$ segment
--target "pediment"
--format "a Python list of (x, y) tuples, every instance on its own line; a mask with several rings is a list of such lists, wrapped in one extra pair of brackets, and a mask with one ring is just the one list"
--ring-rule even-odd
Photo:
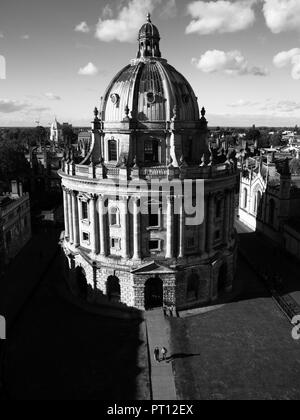
[(153, 275), (158, 274), (173, 274), (176, 272), (175, 271), (167, 267), (160, 265), (154, 261), (141, 266), (139, 268), (132, 271), (132, 274), (140, 275), (149, 274)]

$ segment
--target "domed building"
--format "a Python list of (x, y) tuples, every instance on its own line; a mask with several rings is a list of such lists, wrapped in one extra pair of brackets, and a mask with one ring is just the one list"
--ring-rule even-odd
[[(65, 230), (63, 237), (62, 246), (66, 260), (66, 277), (73, 292), (83, 294), (89, 301), (100, 302), (107, 298), (141, 310), (159, 306), (181, 309), (216, 300), (221, 293), (231, 290), (235, 271), (236, 249), (236, 236), (234, 226), (234, 216), (235, 190), (237, 181), (236, 160), (228, 155), (227, 161), (220, 163), (211, 151), (207, 141), (208, 131), (204, 108), (199, 112), (198, 101), (192, 88), (186, 79), (162, 57), (160, 50), (160, 35), (149, 14), (139, 33), (137, 57), (114, 77), (101, 100), (100, 109), (95, 108), (95, 117), (92, 123), (92, 139), (80, 161), (71, 154), (63, 160), (60, 173), (64, 194)], [(192, 203), (195, 212), (202, 216), (193, 218), (188, 202)]]

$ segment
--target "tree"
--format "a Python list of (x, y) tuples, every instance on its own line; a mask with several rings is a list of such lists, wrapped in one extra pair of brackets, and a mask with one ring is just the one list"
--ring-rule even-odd
[(24, 154), (24, 147), (17, 141), (13, 141), (5, 140), (0, 143), (0, 179), (5, 183), (7, 188), (8, 188), (11, 180), (16, 179), (24, 180), (25, 178), (29, 177), (30, 173), (30, 168)]

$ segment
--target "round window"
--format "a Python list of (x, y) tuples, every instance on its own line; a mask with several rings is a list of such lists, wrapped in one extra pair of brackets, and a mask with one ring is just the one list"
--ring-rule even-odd
[(117, 105), (119, 101), (120, 98), (118, 94), (113, 94), (109, 97), (111, 97), (111, 100), (114, 105)]
[(148, 92), (147, 95), (147, 99), (148, 103), (153, 104), (155, 101), (155, 94), (152, 92)]

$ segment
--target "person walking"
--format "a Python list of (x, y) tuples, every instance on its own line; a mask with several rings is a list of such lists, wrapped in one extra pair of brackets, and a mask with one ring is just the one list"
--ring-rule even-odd
[(154, 350), (154, 359), (156, 362), (160, 362), (160, 360), (159, 356), (160, 352), (158, 347), (157, 346)]
[(166, 361), (167, 357), (167, 352), (168, 352), (166, 348), (164, 347), (162, 347), (161, 352), (162, 356), (162, 360), (165, 361)]

